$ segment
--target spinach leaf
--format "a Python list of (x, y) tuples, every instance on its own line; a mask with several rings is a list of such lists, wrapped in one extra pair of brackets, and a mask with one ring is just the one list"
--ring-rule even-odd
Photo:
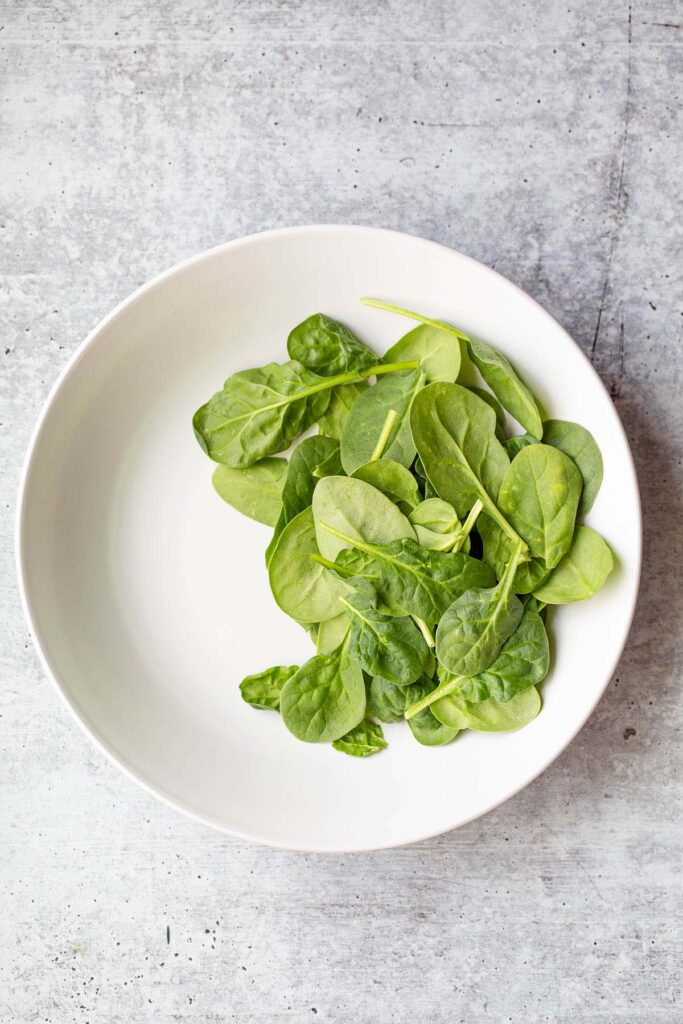
[(321, 434), (340, 440), (343, 428), (350, 410), (356, 401), (367, 388), (367, 382), (363, 381), (339, 386), (332, 391), (330, 402), (326, 410), (318, 420), (318, 429)]
[(370, 387), (359, 397), (350, 410), (343, 427), (341, 439), (341, 457), (345, 472), (350, 475), (361, 466), (371, 461), (376, 444), (389, 414), (392, 410), (396, 415), (394, 425), (384, 447), (385, 456), (409, 468), (415, 458), (415, 449), (410, 428), (410, 410), (414, 398), (424, 385), (424, 375), (418, 368), (408, 373), (396, 373), (378, 380), (374, 387)]
[(352, 592), (339, 599), (350, 617), (351, 625), (351, 647), (363, 670), (372, 676), (380, 676), (398, 685), (406, 685), (413, 682), (422, 675), (429, 656), (429, 648), (417, 626), (409, 617), (397, 617), (385, 614), (378, 609), (378, 599), (373, 587), (363, 579), (351, 580)]
[(366, 701), (364, 678), (359, 663), (349, 655), (349, 633), (334, 651), (315, 655), (306, 663), (285, 683), (280, 696), (280, 708), (286, 727), (298, 738), (307, 742), (332, 742), (339, 739), (361, 722), (364, 717)]
[(414, 472), (417, 478), (420, 482), (420, 486), (426, 500), (438, 496), (435, 489), (428, 478), (423, 464), (419, 456), (415, 458), (414, 467)]
[(527, 433), (519, 435), (514, 435), (503, 442), (510, 460), (513, 460), (520, 451), (529, 445), (538, 443), (538, 439)]
[(309, 369), (322, 376), (334, 376), (350, 371), (365, 369), (374, 365), (379, 361), (375, 354), (346, 327), (342, 323), (318, 312), (309, 317), (292, 330), (288, 338), (287, 345), (288, 353), (291, 359), (297, 360)]
[(194, 414), (193, 425), (198, 443), (214, 461), (237, 467), (245, 467), (263, 457), (286, 449), (292, 441), (320, 418), (328, 407), (331, 390), (336, 387), (363, 380), (370, 376), (414, 369), (414, 363), (383, 364), (330, 377), (317, 376), (295, 359), (283, 364), (270, 363), (264, 367), (239, 372), (228, 378), (222, 389)]
[(561, 604), (588, 599), (596, 593), (603, 585), (613, 568), (614, 560), (610, 548), (600, 535), (589, 527), (579, 526), (569, 550), (550, 574), (534, 591), (536, 598), (547, 604)]
[(530, 553), (542, 561), (547, 569), (554, 568), (571, 545), (576, 515), (582, 488), (581, 474), (571, 459), (559, 450), (545, 444), (535, 444), (524, 448), (511, 463), (502, 481), (499, 496), (499, 507), (515, 529), (528, 545)]
[(539, 438), (543, 437), (543, 428), (537, 404), (531, 392), (518, 375), (506, 357), (483, 341), (470, 338), (467, 342), (470, 358), (503, 407), (533, 436)]
[[(440, 746), (445, 745), (453, 741), (460, 730), (444, 724), (435, 717), (428, 707), (409, 718), (408, 724), (416, 740), (424, 746)], [(408, 688), (410, 701), (413, 703), (422, 699), (435, 687), (431, 680), (423, 680)]]
[(260, 673), (246, 677), (240, 684), (240, 690), (243, 700), (255, 708), (264, 709), (279, 710), (281, 690), (286, 682), (298, 670), (299, 666), (277, 666), (265, 670)]
[[(514, 551), (514, 545), (503, 531), (487, 515), (483, 514), (477, 521), (477, 527), (483, 546), (483, 560), (494, 569), (499, 580)], [(550, 571), (541, 559), (531, 556), (526, 562), (521, 563), (518, 567), (513, 586), (513, 592), (517, 594), (526, 594), (532, 592), (547, 576)]]
[(383, 545), (373, 544), (342, 535), (324, 523), (322, 531), (335, 533), (341, 542), (354, 546), (355, 551), (344, 550), (338, 554), (336, 565), (343, 573), (364, 577), (374, 584), (391, 610), (410, 614), (431, 624), (436, 622), (456, 599), (473, 588), (490, 586), (495, 578), (491, 568), (461, 552), (453, 553), (434, 551), (423, 548), (414, 540), (407, 538)]
[(276, 602), (284, 612), (302, 623), (317, 623), (336, 617), (340, 612), (339, 597), (347, 591), (347, 586), (312, 559), (311, 555), (318, 553), (312, 509), (307, 508), (292, 520), (284, 529), (272, 554), (268, 565), (269, 581)]
[(428, 382), (443, 381), (454, 382), (457, 378), (460, 369), (461, 357), (460, 339), (451, 332), (439, 327), (420, 325), (409, 332), (396, 342), (385, 354), (385, 361), (392, 362), (416, 359)]
[(404, 537), (414, 538), (415, 534), (408, 520), (392, 501), (373, 486), (355, 478), (330, 476), (321, 480), (314, 491), (312, 507), (320, 553), (334, 562), (339, 551), (347, 544), (322, 526), (322, 522), (353, 539), (349, 543), (362, 540), (372, 543), (384, 543)]
[(444, 724), (459, 729), (469, 728), (476, 731), (493, 732), (515, 731), (529, 724), (538, 714), (541, 708), (541, 700), (536, 688), (532, 686), (517, 694), (505, 703), (499, 703), (491, 699), (476, 703), (468, 702), (454, 695), (445, 696), (429, 707), (435, 717)]
[(331, 458), (333, 462), (332, 470), (339, 471), (339, 444), (332, 439), (322, 436), (315, 436), (303, 440), (291, 455), (282, 492), (281, 510), (275, 526), (274, 533), (266, 552), (267, 565), (281, 534), (288, 523), (311, 504), (313, 492), (319, 479), (314, 475), (317, 468)]
[(422, 547), (432, 550), (447, 551), (451, 549), (458, 539), (461, 525), (452, 504), (435, 497), (421, 501), (409, 515), (409, 519), (415, 531), (419, 543)]
[(286, 460), (281, 458), (266, 458), (242, 470), (222, 465), (217, 466), (212, 476), (213, 486), (222, 499), (243, 514), (265, 525), (274, 526), (280, 513), (282, 505), (281, 496), (288, 465)]
[(335, 750), (357, 757), (366, 757), (385, 749), (387, 745), (380, 724), (364, 719), (363, 721), (338, 740), (334, 741), (332, 745)]
[(453, 602), (441, 619), (437, 633), (436, 652), (438, 662), (450, 672), (465, 676), (474, 676), (488, 668), (496, 659), (503, 644), (518, 627), (523, 613), (523, 606), (511, 589), (521, 554), (521, 548), (519, 544), (498, 585), (489, 589), (473, 589), (464, 593)]
[(346, 635), (349, 629), (350, 623), (347, 615), (342, 611), (340, 614), (330, 619), (320, 622), (317, 633), (316, 642), (316, 653), (325, 653), (334, 650), (342, 641)]
[(353, 478), (362, 480), (371, 485), (391, 499), (404, 513), (408, 513), (420, 503), (420, 495), (416, 481), (409, 469), (399, 463), (387, 458), (382, 458), (365, 464), (354, 471)]
[(367, 704), (366, 713), (370, 716), (376, 718), (385, 723), (401, 721), (405, 713), (407, 695), (411, 690), (411, 686), (405, 687), (396, 685), (381, 677), (377, 676), (371, 679), (367, 693)]
[(478, 499), (482, 502), (484, 510), (495, 520), (515, 543), (521, 539), (499, 510), (496, 501), (502, 480), (509, 466), (509, 460), (504, 449), (495, 436), (495, 415), (489, 406), (466, 388), (456, 384), (437, 383), (427, 386), (415, 399), (411, 413), (411, 426), (418, 453), (428, 475), (439, 496), (452, 504), (459, 516), (465, 516)]
[(505, 412), (504, 410), (494, 395), (482, 388), (472, 385), (467, 385), (469, 390), (491, 407), (494, 412), (496, 420), (495, 432), (496, 436), (506, 448), (507, 447), (505, 439)]
[(592, 507), (603, 480), (603, 462), (600, 450), (592, 434), (585, 428), (574, 422), (550, 419), (544, 423), (544, 442), (558, 449), (571, 458), (578, 468), (582, 476), (583, 486), (578, 512), (579, 517), (585, 516)]
[(496, 659), (488, 669), (472, 678), (451, 673), (439, 666), (440, 684), (417, 703), (407, 708), (406, 717), (411, 717), (442, 698), (451, 694), (468, 702), (478, 702), (491, 698), (501, 703), (506, 702), (518, 693), (530, 686), (540, 683), (546, 677), (549, 667), (549, 646), (544, 624), (534, 605), (527, 605), (525, 609), (519, 626), (502, 647)]

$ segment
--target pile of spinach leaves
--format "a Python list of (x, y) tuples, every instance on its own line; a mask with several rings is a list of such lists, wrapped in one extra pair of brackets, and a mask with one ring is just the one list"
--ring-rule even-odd
[[(592, 435), (578, 423), (544, 418), (535, 397), (505, 356), (448, 324), (369, 298), (365, 304), (398, 313), (419, 322), (380, 358), (345, 326), (321, 312), (294, 327), (287, 342), (289, 361), (236, 373), (193, 416), (194, 431), (201, 447), (218, 465), (212, 478), (217, 493), (240, 512), (274, 529), (265, 557), (272, 593), (279, 607), (309, 631), (317, 650), (303, 666), (275, 666), (241, 681), (242, 698), (253, 707), (279, 711), (287, 728), (302, 741), (327, 743), (352, 756), (365, 757), (387, 747), (381, 724), (406, 719), (416, 740), (429, 747), (450, 743), (461, 730), (511, 731), (530, 723), (542, 706), (537, 688), (549, 670), (549, 647), (545, 621), (548, 606), (588, 599), (600, 589), (614, 566), (609, 546), (594, 530), (580, 522), (595, 501), (603, 476), (602, 456)], [(316, 424), (318, 433), (302, 440), (287, 459), (278, 455)], [(522, 426), (524, 433), (508, 435), (510, 418)]]

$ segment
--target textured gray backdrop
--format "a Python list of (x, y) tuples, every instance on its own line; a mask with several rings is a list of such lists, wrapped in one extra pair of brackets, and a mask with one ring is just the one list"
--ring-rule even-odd
[[(674, 0), (422, 0), (0, 0), (0, 315), (2, 354), (2, 663), (0, 841), (0, 1020), (66, 1022), (370, 1021), (672, 1024), (680, 1019), (681, 898), (679, 745), (681, 652), (681, 391), (683, 304), (681, 221), (683, 10)], [(619, 408), (637, 460), (645, 514), (645, 574), (634, 630), (615, 680), (579, 738), (542, 777), (496, 812), (449, 835), (406, 849), (355, 857), (285, 854), (233, 841), (160, 806), (105, 761), (66, 714), (39, 666), (19, 607), (12, 561), (12, 516), (20, 463), (36, 415), (56, 375), (87, 331), (118, 301), (157, 272), (206, 247), (262, 228), (334, 220), (387, 226), (437, 239), (492, 265), (540, 299), (592, 356)]]

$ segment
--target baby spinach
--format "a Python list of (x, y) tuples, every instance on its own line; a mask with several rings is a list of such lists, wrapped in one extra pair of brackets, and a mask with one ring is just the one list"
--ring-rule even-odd
[(592, 434), (579, 424), (568, 421), (551, 419), (544, 422), (544, 442), (560, 450), (570, 457), (580, 471), (583, 482), (583, 487), (577, 515), (584, 516), (589, 512), (593, 505), (603, 479), (603, 462), (600, 450)]
[(476, 703), (469, 702), (452, 694), (442, 698), (430, 706), (432, 713), (440, 722), (453, 728), (487, 732), (502, 732), (515, 731), (529, 724), (538, 714), (541, 708), (540, 695), (535, 687), (531, 686), (517, 694), (504, 704), (491, 699)]
[(459, 516), (465, 516), (477, 500), (481, 501), (484, 509), (515, 543), (520, 537), (495, 504), (503, 478), (509, 466), (507, 454), (495, 435), (495, 415), (489, 406), (466, 388), (456, 384), (437, 383), (428, 386), (415, 398), (411, 413), (411, 426), (418, 453), (428, 475), (439, 496), (453, 505)]
[(436, 654), (438, 662), (450, 672), (465, 676), (474, 676), (488, 668), (495, 660), (503, 644), (519, 625), (523, 612), (523, 606), (512, 590), (512, 586), (522, 550), (518, 545), (498, 585), (489, 589), (471, 589), (460, 596), (448, 608), (440, 622), (437, 635)]
[(429, 550), (421, 547), (416, 540), (406, 538), (387, 544), (373, 544), (342, 534), (323, 522), (321, 531), (337, 537), (340, 543), (352, 546), (356, 551), (341, 551), (335, 564), (346, 574), (361, 576), (374, 584), (387, 604), (396, 614), (407, 613), (431, 624), (436, 623), (456, 599), (473, 588), (490, 586), (495, 578), (491, 568), (461, 552), (449, 553)]
[(440, 684), (417, 703), (407, 708), (405, 717), (410, 718), (443, 697), (451, 694), (470, 702), (478, 702), (491, 698), (501, 703), (506, 702), (518, 693), (530, 686), (540, 683), (547, 675), (550, 661), (548, 640), (543, 622), (535, 606), (530, 604), (525, 607), (520, 624), (501, 649), (499, 654), (489, 668), (476, 676), (468, 677), (451, 673), (439, 666)]
[(354, 471), (353, 478), (362, 480), (371, 485), (391, 499), (406, 514), (420, 504), (420, 495), (417, 483), (412, 473), (404, 466), (399, 463), (387, 458), (382, 458), (365, 464)]
[(581, 474), (571, 459), (558, 449), (545, 444), (535, 444), (524, 448), (511, 463), (502, 480), (498, 501), (500, 509), (528, 546), (530, 554), (541, 560), (547, 570), (554, 568), (571, 545), (577, 511), (582, 488)]
[(396, 342), (387, 352), (384, 357), (387, 362), (396, 362), (406, 360), (417, 360), (428, 382), (442, 381), (453, 382), (457, 379), (461, 362), (460, 338), (443, 328), (423, 324), (413, 329)]
[(365, 718), (360, 724), (351, 729), (348, 733), (332, 743), (334, 749), (351, 756), (360, 757), (366, 757), (385, 749), (387, 745), (380, 725)]
[(338, 442), (323, 436), (315, 436), (303, 440), (291, 455), (282, 492), (280, 513), (275, 526), (274, 534), (266, 553), (266, 563), (268, 563), (280, 536), (287, 524), (311, 504), (314, 489), (318, 481), (315, 472), (319, 466), (331, 460), (331, 470), (338, 473), (340, 469)]
[[(426, 707), (409, 719), (408, 723), (413, 735), (418, 742), (426, 746), (443, 746), (453, 741), (460, 730), (444, 724), (434, 716), (430, 708)], [(411, 702), (418, 702), (435, 687), (431, 680), (425, 679), (407, 688), (410, 692), (408, 696)]]
[(520, 451), (529, 445), (538, 443), (538, 439), (527, 433), (519, 435), (515, 435), (505, 440), (504, 445), (510, 460), (513, 460)]
[(240, 469), (221, 465), (217, 466), (212, 476), (213, 486), (222, 499), (243, 514), (259, 522), (269, 526), (275, 526), (281, 511), (282, 503), (281, 497), (288, 466), (286, 459), (268, 457), (246, 468)]
[(496, 436), (506, 448), (505, 433), (505, 411), (492, 393), (484, 389), (473, 385), (468, 385), (468, 389), (490, 406), (494, 412), (496, 420), (495, 432)]
[[(356, 540), (363, 540), (373, 543), (383, 543), (406, 537), (414, 538), (415, 534), (408, 520), (392, 501), (370, 484), (355, 478), (330, 476), (321, 480), (314, 491), (312, 506), (318, 544), (321, 554), (332, 561), (346, 544)], [(322, 522), (352, 539), (348, 542), (341, 540), (331, 531), (322, 527)]]
[(316, 653), (325, 653), (334, 649), (341, 643), (349, 629), (349, 619), (343, 610), (341, 613), (332, 618), (320, 622), (317, 631), (316, 640)]
[(470, 337), (467, 342), (470, 358), (503, 407), (533, 436), (539, 438), (543, 437), (543, 427), (537, 404), (531, 392), (518, 375), (506, 357), (485, 342)]
[(415, 531), (420, 545), (431, 550), (447, 551), (451, 549), (458, 540), (461, 525), (453, 506), (439, 498), (431, 498), (423, 501), (415, 507), (408, 517)]
[(264, 709), (279, 710), (281, 692), (284, 685), (298, 670), (299, 666), (277, 666), (265, 670), (258, 674), (245, 677), (240, 684), (240, 690), (243, 700), (255, 708)]
[(579, 526), (574, 537), (571, 547), (548, 577), (534, 590), (535, 598), (547, 604), (561, 604), (588, 599), (600, 590), (613, 568), (614, 560), (610, 548), (601, 536), (589, 527)]
[(283, 364), (271, 363), (264, 367), (239, 372), (228, 378), (222, 389), (195, 413), (193, 425), (198, 443), (214, 461), (237, 467), (247, 467), (263, 457), (282, 451), (324, 414), (328, 406), (332, 388), (366, 379), (370, 376), (413, 369), (414, 363), (385, 364), (329, 377), (322, 377), (312, 372), (295, 359)]
[(366, 713), (371, 717), (376, 718), (385, 723), (397, 722), (403, 719), (406, 706), (406, 702), (411, 691), (411, 686), (399, 686), (381, 677), (372, 677), (367, 690), (367, 702)]
[(351, 371), (366, 369), (379, 362), (378, 357), (343, 324), (321, 313), (317, 313), (307, 318), (290, 332), (287, 343), (287, 348), (290, 358), (298, 361), (309, 369), (322, 376), (334, 376)]
[(339, 599), (347, 590), (346, 585), (313, 560), (310, 555), (318, 553), (312, 508), (307, 508), (292, 520), (284, 529), (275, 547), (268, 564), (269, 581), (274, 598), (284, 612), (302, 623), (319, 623), (336, 616), (340, 613)]
[(389, 412), (395, 412), (393, 427), (383, 447), (383, 455), (407, 467), (411, 465), (415, 457), (415, 450), (410, 427), (410, 410), (414, 398), (424, 385), (424, 375), (419, 368), (407, 373), (396, 373), (381, 379), (361, 395), (351, 408), (344, 424), (341, 437), (341, 457), (345, 472), (350, 475), (357, 469), (371, 460), (377, 441), (380, 437)]
[(363, 674), (358, 661), (349, 653), (350, 631), (334, 651), (315, 655), (307, 662), (285, 683), (280, 696), (280, 709), (286, 727), (298, 738), (307, 742), (332, 742), (339, 739), (360, 723), (365, 715), (366, 698)]
[[(513, 553), (514, 546), (506, 534), (484, 513), (477, 521), (478, 532), (483, 546), (482, 558), (495, 570), (497, 578), (500, 579)], [(550, 571), (541, 559), (532, 556), (518, 566), (513, 587), (515, 594), (526, 594), (532, 592), (546, 577)]]
[(351, 623), (351, 646), (364, 671), (373, 676), (379, 676), (399, 685), (407, 685), (420, 677), (424, 670), (429, 654), (429, 649), (421, 633), (411, 618), (385, 614), (378, 609), (378, 599), (374, 589), (367, 581), (357, 579), (351, 581), (352, 591), (339, 599), (348, 613)]
[(333, 390), (328, 407), (318, 420), (317, 425), (320, 433), (340, 441), (343, 428), (351, 408), (363, 392), (368, 386), (366, 381), (362, 381), (339, 386)]

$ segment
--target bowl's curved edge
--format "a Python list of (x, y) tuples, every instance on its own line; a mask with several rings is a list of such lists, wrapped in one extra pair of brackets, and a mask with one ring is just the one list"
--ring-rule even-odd
[[(43, 670), (82, 730), (112, 764), (146, 792), (193, 820), (241, 840), (296, 852), (333, 853), (369, 852), (404, 846), (434, 838), (476, 820), (512, 798), (542, 774), (571, 744), (601, 700), (616, 670), (624, 650), (635, 615), (642, 564), (642, 512), (636, 468), (626, 433), (608, 390), (586, 354), (556, 319), (535, 299), (514, 283), (490, 267), (448, 246), (419, 236), (384, 228), (343, 224), (318, 224), (274, 229), (255, 233), (212, 247), (175, 264), (135, 290), (98, 322), (76, 349), (53, 384), (43, 404), (32, 432), (21, 470), (15, 518), (15, 558), (20, 598), (33, 643)], [(638, 544), (633, 556), (636, 570), (631, 594), (628, 621), (610, 672), (598, 694), (573, 732), (563, 745), (534, 770), (510, 793), (473, 814), (448, 826), (418, 835), (395, 839), (388, 843), (343, 847), (310, 844), (300, 845), (230, 827), (209, 815), (200, 813), (127, 764), (126, 760), (87, 718), (69, 694), (44, 653), (26, 584), (24, 565), (24, 528), (26, 495), (32, 460), (51, 406), (63, 383), (77, 366), (86, 351), (106, 328), (140, 299), (180, 272), (226, 251), (243, 247), (274, 237), (330, 231), (361, 234), (368, 233), (411, 239), (414, 243), (452, 254), (483, 269), (505, 286), (532, 302), (553, 327), (560, 330), (576, 349), (601, 388), (627, 452), (632, 473), (638, 525)]]

